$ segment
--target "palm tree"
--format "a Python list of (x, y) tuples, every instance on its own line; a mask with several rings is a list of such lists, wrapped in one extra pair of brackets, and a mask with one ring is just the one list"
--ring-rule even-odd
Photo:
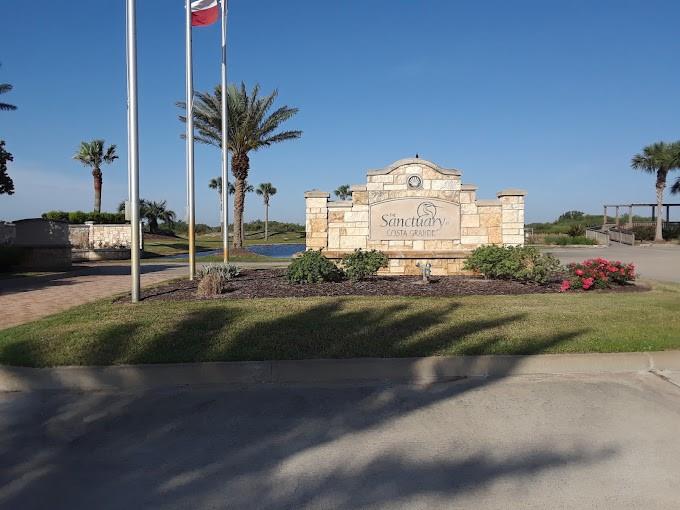
[(334, 192), (335, 196), (339, 198), (341, 200), (347, 200), (351, 195), (351, 193), (350, 186), (346, 184), (347, 185), (342, 185), (337, 188)]
[(94, 212), (101, 212), (101, 206), (102, 170), (101, 169), (102, 163), (110, 164), (119, 157), (116, 154), (116, 145), (111, 145), (105, 151), (104, 144), (104, 140), (94, 140), (90, 142), (81, 142), (79, 150), (72, 158), (79, 161), (85, 166), (91, 167), (94, 180), (94, 189), (95, 193), (94, 208)]
[(219, 201), (220, 222), (222, 233), (224, 228), (223, 221), (223, 217), (222, 210), (223, 212), (222, 193), (222, 180), (221, 176), (214, 178), (210, 179), (209, 184), (209, 188), (217, 190)]
[(176, 216), (174, 211), (167, 209), (167, 204), (166, 200), (158, 202), (153, 201), (141, 200), (140, 203), (140, 214), (147, 219), (150, 233), (158, 233), (159, 229), (158, 220), (162, 221), (171, 227), (174, 223)]
[[(242, 215), (241, 220), (241, 245), (243, 246), (245, 243), (245, 233), (243, 225), (244, 225), (244, 219)], [(254, 187), (245, 181), (244, 188), (244, 193), (250, 193), (254, 191)], [(236, 190), (232, 182), (228, 182), (228, 191), (229, 195), (235, 195)], [(244, 198), (244, 209), (245, 207), (245, 196)]]
[[(10, 111), (18, 109), (16, 106), (8, 103), (0, 102), (0, 111)], [(0, 83), (0, 94), (9, 93), (13, 88), (12, 84), (5, 83)]]
[[(244, 190), (247, 194), (248, 193), (255, 191), (254, 186), (249, 184), (248, 185), (247, 180), (244, 185)], [(235, 188), (233, 183), (229, 181), (228, 186), (228, 192), (230, 195), (234, 195), (235, 193), (236, 188)]]
[(655, 242), (659, 242), (663, 241), (663, 222), (662, 211), (664, 191), (666, 186), (667, 175), (672, 170), (680, 168), (680, 141), (673, 143), (658, 142), (643, 148), (642, 153), (635, 154), (630, 162), (633, 169), (640, 170), (649, 173), (656, 174), (656, 190), (657, 206), (656, 223)]
[(277, 189), (270, 183), (269, 182), (265, 183), (261, 183), (256, 190), (256, 194), (263, 197), (265, 208), (265, 230), (264, 239), (267, 240), (268, 238), (268, 216), (269, 202), (271, 197), (277, 193)]
[(680, 194), (680, 178), (679, 176), (676, 180), (676, 181), (671, 188), (671, 193), (674, 194)]
[[(277, 131), (282, 123), (288, 120), (297, 113), (299, 109), (283, 106), (270, 112), (278, 94), (276, 90), (264, 97), (259, 97), (260, 85), (255, 85), (251, 92), (247, 91), (245, 84), (241, 83), (240, 87), (229, 85), (227, 91), (227, 106), (229, 119), (228, 148), (232, 153), (232, 172), (235, 178), (234, 223), (234, 248), (241, 248), (243, 244), (241, 230), (245, 196), (245, 184), (250, 168), (249, 153), (285, 140), (297, 139), (302, 135), (302, 131)], [(194, 109), (194, 123), (197, 133), (195, 139), (199, 142), (221, 147), (221, 111), (222, 91), (221, 86), (217, 86), (212, 94), (208, 92), (196, 94)], [(178, 107), (186, 109), (185, 103), (179, 102)], [(186, 116), (180, 116), (181, 121), (186, 121)]]

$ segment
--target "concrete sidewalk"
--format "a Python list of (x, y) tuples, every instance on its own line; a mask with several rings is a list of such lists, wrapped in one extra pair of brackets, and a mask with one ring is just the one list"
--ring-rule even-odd
[(149, 391), (180, 387), (189, 388), (200, 388), (208, 386), (226, 387), (238, 385), (301, 384), (362, 384), (380, 382), (426, 384), (440, 383), (466, 377), (500, 377), (525, 375), (604, 374), (653, 372), (661, 375), (675, 371), (680, 372), (680, 350), (639, 353), (616, 353), (513, 355), (441, 356), (415, 358), (370, 358), (326, 359), (168, 364), (35, 368), (0, 366), (0, 391), (66, 390), (89, 391)]
[[(77, 264), (72, 271), (35, 276), (0, 280), (0, 329), (6, 328), (35, 320), (83, 304), (131, 290), (130, 263), (99, 263), (97, 264)], [(154, 285), (165, 280), (181, 277), (187, 274), (186, 264), (154, 263), (141, 265), (142, 276), (141, 281), (142, 286)]]

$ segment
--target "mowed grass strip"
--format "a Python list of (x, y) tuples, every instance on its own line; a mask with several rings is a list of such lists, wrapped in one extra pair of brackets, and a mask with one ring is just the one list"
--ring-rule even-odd
[(510, 296), (476, 296), (444, 299), (388, 297), (378, 299), (363, 297), (284, 299), (221, 300), (198, 302), (151, 302), (134, 305), (104, 301), (82, 306), (29, 324), (0, 331), (0, 363), (26, 366), (91, 365), (246, 360), (365, 357), (393, 357), (468, 354), (512, 354), (644, 351), (680, 348), (680, 285), (658, 285), (652, 291), (641, 293), (592, 293)]

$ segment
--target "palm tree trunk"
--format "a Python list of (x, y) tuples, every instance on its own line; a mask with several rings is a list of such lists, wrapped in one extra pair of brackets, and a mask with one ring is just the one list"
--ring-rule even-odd
[(94, 190), (95, 194), (94, 199), (94, 211), (98, 213), (101, 212), (101, 198), (102, 182), (103, 182), (101, 169), (94, 168), (92, 172), (93, 177), (94, 181)]
[(666, 184), (667, 172), (666, 170), (658, 170), (657, 173), (656, 188), (657, 208), (656, 223), (655, 242), (663, 242), (663, 215), (662, 211), (663, 205), (663, 197)]
[(242, 232), (243, 223), (242, 222), (244, 206), (244, 194), (245, 180), (243, 179), (235, 178), (234, 188), (235, 186), (234, 201), (234, 223), (233, 242), (233, 246), (236, 250), (242, 248), (243, 233)]
[(233, 247), (240, 250), (243, 246), (244, 233), (243, 235), (243, 217), (245, 194), (245, 182), (248, 175), (249, 165), (249, 159), (247, 154), (234, 153), (232, 157), (232, 172), (235, 178), (234, 189), (235, 187), (234, 200), (234, 218)]
[(220, 225), (221, 227), (220, 232), (223, 236), (224, 232), (224, 229), (223, 216), (223, 207), (221, 191), (220, 190), (219, 199), (219, 207), (220, 221)]
[(265, 201), (265, 236), (264, 234), (265, 242), (268, 238), (268, 210), (269, 206), (268, 201)]

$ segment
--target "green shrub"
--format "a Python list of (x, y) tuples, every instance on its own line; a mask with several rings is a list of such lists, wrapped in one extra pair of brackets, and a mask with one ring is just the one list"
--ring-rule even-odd
[(333, 281), (338, 281), (342, 279), (344, 273), (335, 264), (324, 256), (320, 251), (310, 250), (305, 252), (300, 256), (295, 258), (289, 266), (287, 272), (287, 278), (290, 283), (313, 283)]
[(561, 267), (559, 260), (549, 254), (543, 254), (534, 247), (504, 247), (491, 245), (478, 248), (473, 251), (465, 263), (464, 269), (476, 271), (487, 278), (513, 280), (539, 283), (543, 284), (555, 280), (560, 273)]
[(549, 235), (544, 237), (544, 243), (550, 245), (595, 245), (598, 243), (593, 239), (591, 239), (584, 236), (579, 236), (575, 237), (565, 236)]
[(388, 262), (388, 258), (383, 252), (375, 250), (365, 251), (357, 248), (353, 253), (344, 255), (341, 262), (345, 273), (350, 280), (354, 282), (362, 280), (369, 276), (375, 275), (379, 269), (387, 266)]
[(97, 224), (122, 224), (126, 223), (125, 217), (124, 213), (93, 212), (73, 211), (50, 211), (42, 214), (42, 219), (66, 221), (71, 224), (82, 224), (88, 221), (92, 221)]
[(572, 225), (568, 228), (567, 233), (570, 237), (581, 237), (585, 236), (586, 232), (586, 228), (583, 225), (579, 224), (575, 224), (573, 225)]

